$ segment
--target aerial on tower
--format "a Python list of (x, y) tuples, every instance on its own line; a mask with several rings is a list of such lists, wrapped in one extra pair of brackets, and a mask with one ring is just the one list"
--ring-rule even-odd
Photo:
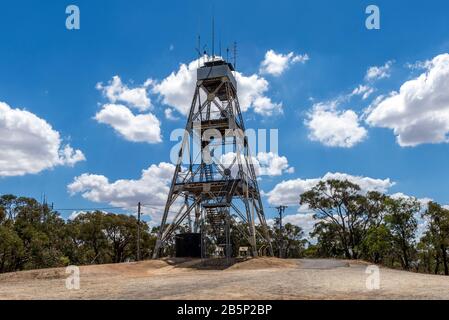
[[(272, 255), (272, 249), (256, 175), (251, 155), (237, 93), (237, 83), (234, 74), (234, 66), (221, 58), (214, 57), (203, 57), (204, 61), (198, 69), (196, 86), (177, 162), (161, 223), (153, 258), (158, 258), (163, 252), (164, 247), (181, 225), (186, 225), (190, 236), (198, 236), (201, 257), (206, 257), (212, 252), (211, 245), (227, 257), (231, 257), (230, 230), (231, 224), (247, 239), (253, 256), (268, 253)], [(235, 220), (243, 223), (232, 224)], [(256, 219), (260, 225), (256, 229)]]

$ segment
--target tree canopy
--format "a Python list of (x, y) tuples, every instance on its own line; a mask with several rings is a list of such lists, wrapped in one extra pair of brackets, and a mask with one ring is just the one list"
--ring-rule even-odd
[[(274, 218), (269, 230), (275, 255), (286, 258), (319, 257), (362, 259), (391, 267), (422, 272), (449, 275), (449, 210), (434, 202), (429, 202), (424, 208), (414, 197), (394, 197), (373, 191), (365, 192), (357, 185), (349, 181), (328, 180), (320, 182), (310, 190), (298, 196), (299, 204), (314, 212), (315, 225), (310, 235), (306, 235), (301, 227), (288, 222), (281, 228), (280, 219)], [(1, 195), (0, 202), (0, 272), (74, 265), (117, 263), (136, 260), (138, 220), (133, 216), (96, 211), (83, 213), (71, 220), (65, 220), (50, 207), (31, 198)], [(156, 241), (157, 227), (151, 228), (144, 222), (140, 222), (141, 246), (141, 259), (150, 259)], [(243, 222), (232, 220), (230, 224), (230, 237), (233, 256), (239, 255), (239, 247), (250, 247), (247, 238), (241, 231), (246, 229)], [(208, 254), (214, 254), (213, 244), (217, 242), (213, 234), (213, 226), (206, 220), (203, 229), (208, 231), (204, 239), (212, 245)], [(164, 254), (170, 256), (175, 255), (174, 236), (168, 242)], [(176, 233), (188, 232), (187, 225), (180, 225)], [(257, 246), (263, 250), (267, 246), (258, 239)], [(266, 232), (258, 225), (255, 233)]]

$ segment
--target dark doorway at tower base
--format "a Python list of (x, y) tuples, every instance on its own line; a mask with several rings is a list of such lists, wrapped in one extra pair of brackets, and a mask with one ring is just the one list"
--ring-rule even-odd
[(176, 257), (193, 258), (201, 258), (201, 233), (182, 233), (184, 234), (179, 234), (175, 236)]

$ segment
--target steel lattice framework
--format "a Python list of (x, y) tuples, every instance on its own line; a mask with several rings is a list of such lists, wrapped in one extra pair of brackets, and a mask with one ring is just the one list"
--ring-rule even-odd
[[(159, 231), (153, 258), (158, 258), (164, 245), (182, 223), (186, 221), (191, 232), (204, 232), (202, 226), (205, 221), (210, 222), (218, 240), (222, 235), (226, 240), (226, 255), (230, 256), (229, 243), (229, 223), (233, 218), (244, 222), (238, 229), (250, 244), (254, 257), (258, 254), (256, 242), (256, 236), (260, 237), (262, 246), (272, 255), (272, 249), (256, 175), (247, 138), (244, 134), (245, 128), (237, 94), (237, 88), (233, 65), (221, 59), (212, 58), (197, 69), (197, 82), (181, 146), (178, 155), (178, 159), (169, 192)], [(256, 217), (261, 225), (260, 232), (255, 228)], [(224, 150), (228, 152), (220, 152), (220, 156), (216, 155), (216, 150)], [(173, 222), (168, 223), (169, 217)]]

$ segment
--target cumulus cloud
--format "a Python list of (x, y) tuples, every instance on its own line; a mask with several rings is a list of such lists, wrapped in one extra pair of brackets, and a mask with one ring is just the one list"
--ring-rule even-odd
[(385, 192), (395, 184), (389, 179), (376, 179), (368, 177), (356, 176), (343, 173), (328, 173), (321, 178), (307, 179), (299, 179), (283, 181), (275, 186), (271, 191), (265, 194), (268, 198), (268, 203), (275, 205), (291, 205), (289, 206), (299, 205), (300, 196), (301, 194), (310, 190), (317, 185), (320, 181), (333, 180), (347, 180), (360, 186), (362, 192), (374, 191)]
[(264, 74), (269, 74), (275, 76), (279, 76), (287, 70), (292, 64), (299, 63), (304, 63), (308, 61), (310, 57), (306, 54), (302, 55), (296, 55), (295, 53), (291, 52), (287, 54), (277, 53), (273, 50), (266, 51), (265, 57), (261, 64), (259, 73)]
[(99, 90), (101, 90), (111, 103), (121, 102), (126, 104), (141, 111), (145, 111), (151, 108), (151, 101), (148, 95), (147, 89), (153, 84), (152, 80), (147, 80), (143, 86), (138, 87), (134, 88), (130, 88), (126, 85), (124, 85), (120, 77), (116, 75), (109, 81), (107, 85), (103, 85), (102, 83), (98, 83), (96, 87)]
[[(284, 225), (288, 223), (301, 227), (304, 233), (305, 238), (309, 240), (311, 240), (309, 234), (313, 231), (315, 224), (319, 221), (313, 218), (314, 214), (310, 213), (298, 212), (299, 213), (285, 215), (283, 218), (283, 223)], [(268, 219), (267, 222), (268, 225), (273, 226), (274, 224), (274, 219)]]
[(283, 107), (282, 103), (273, 103), (271, 99), (265, 95), (269, 88), (269, 84), (266, 79), (258, 75), (254, 74), (250, 76), (246, 76), (236, 71), (236, 78), (238, 85), (238, 91), (239, 101), (242, 112), (247, 112), (250, 108), (254, 108), (255, 113), (265, 116), (282, 113)]
[(393, 61), (388, 61), (382, 66), (373, 66), (369, 68), (368, 69), (364, 79), (367, 81), (373, 81), (381, 79), (388, 78), (391, 76), (391, 68), (393, 64)]
[[(373, 85), (373, 81), (379, 79), (389, 77), (392, 61), (388, 61), (384, 66), (378, 67), (370, 67), (367, 72), (364, 82), (356, 87), (348, 93), (341, 94), (332, 100), (315, 103), (307, 115), (305, 123), (309, 130), (309, 139), (320, 142), (326, 146), (337, 147), (350, 148), (365, 140), (368, 136), (368, 132), (360, 123), (362, 119), (355, 111), (348, 109), (340, 108), (344, 104), (348, 104), (354, 97), (359, 96), (362, 100), (366, 100), (377, 90)], [(377, 97), (374, 103), (379, 101), (383, 97)]]
[[(251, 159), (257, 176), (279, 176), (285, 173), (294, 173), (294, 168), (289, 166), (288, 159), (284, 156), (280, 156), (272, 152), (259, 152), (256, 156), (252, 156)], [(236, 176), (238, 169), (236, 158), (236, 153), (229, 152), (222, 155), (219, 160), (221, 164), (228, 168), (231, 167), (232, 176)], [(246, 173), (246, 168), (244, 165), (243, 169)]]
[(160, 95), (163, 103), (174, 108), (183, 115), (187, 115), (191, 105), (191, 99), (187, 98), (193, 96), (195, 90), (196, 80), (196, 71), (198, 67), (198, 59), (187, 64), (182, 63), (177, 71), (172, 72), (169, 76), (154, 85), (153, 90), (152, 88), (153, 93)]
[(114, 206), (134, 209), (138, 202), (147, 203), (160, 210), (148, 210), (153, 219), (159, 219), (166, 202), (169, 191), (169, 184), (174, 174), (175, 166), (171, 164), (162, 162), (158, 165), (152, 165), (147, 169), (142, 171), (140, 179), (130, 180), (123, 179), (112, 182), (106, 177), (102, 175), (90, 174), (83, 174), (73, 179), (75, 180), (66, 187), (72, 196), (79, 194), (84, 198), (91, 201), (99, 203), (107, 203)]
[(149, 79), (141, 87), (131, 88), (123, 84), (119, 76), (114, 76), (112, 80), (106, 86), (101, 83), (97, 84), (97, 89), (102, 90), (104, 95), (109, 101), (109, 103), (104, 104), (101, 110), (96, 114), (94, 118), (97, 122), (111, 126), (120, 136), (129, 141), (136, 142), (157, 143), (162, 142), (160, 122), (156, 116), (150, 112), (135, 114), (130, 108), (135, 108), (140, 112), (144, 112), (152, 107), (151, 102), (147, 91), (153, 84), (153, 80)]
[(157, 143), (162, 142), (160, 125), (160, 121), (152, 113), (134, 115), (130, 110), (130, 109), (122, 105), (111, 104), (107, 104), (95, 115), (95, 119), (100, 123), (109, 125), (118, 133), (128, 141), (137, 142)]
[(398, 192), (391, 195), (389, 196), (394, 199), (399, 199), (403, 198), (408, 199), (416, 199), (420, 204), (423, 210), (426, 210), (429, 202), (433, 201), (433, 199), (425, 197), (426, 198), (418, 198), (399, 192)]
[(289, 166), (288, 159), (284, 156), (280, 156), (272, 152), (259, 152), (256, 157), (254, 163), (255, 169), (257, 175), (275, 176), (279, 176), (285, 173), (294, 173), (294, 168)]
[(267, 97), (263, 96), (256, 98), (253, 103), (255, 113), (257, 113), (264, 116), (270, 116), (275, 114), (279, 114), (283, 113), (283, 107), (282, 103), (273, 103), (271, 99)]
[[(196, 73), (199, 62), (197, 59), (187, 64), (180, 64), (179, 69), (173, 72), (167, 77), (153, 86), (152, 92), (160, 96), (162, 103), (171, 107), (178, 111), (181, 115), (186, 115), (190, 109), (191, 105), (191, 100), (185, 98), (193, 96), (196, 84)], [(282, 103), (274, 103), (266, 94), (269, 88), (269, 84), (267, 80), (256, 74), (246, 76), (239, 72), (235, 72), (236, 80), (238, 84), (238, 93), (241, 110), (244, 112), (253, 107), (255, 113), (267, 116), (282, 112)], [(203, 64), (204, 59), (200, 59), (200, 65)]]
[(397, 138), (398, 144), (403, 147), (412, 147), (426, 143), (449, 143), (449, 136), (449, 55), (448, 53), (437, 56), (426, 64), (427, 68), (426, 71), (416, 78), (406, 82), (402, 85), (399, 92), (393, 92), (387, 97), (374, 104), (367, 111), (367, 115), (366, 122), (372, 126), (392, 129)]
[(55, 131), (45, 120), (28, 111), (20, 109), (14, 109), (4, 102), (0, 102), (0, 176), (20, 176), (28, 174), (36, 174), (44, 170), (52, 168), (56, 166), (73, 166), (78, 162), (86, 160), (84, 154), (79, 150), (75, 150), (69, 145), (62, 145), (62, 143), (59, 132)]
[(330, 147), (337, 147), (350, 148), (363, 141), (367, 136), (367, 130), (359, 124), (359, 117), (353, 110), (340, 111), (336, 109), (337, 102), (331, 102), (329, 103), (319, 103), (314, 105), (308, 114), (305, 123), (309, 130), (309, 137), (312, 141), (316, 141)]
[(59, 164), (62, 165), (67, 165), (73, 167), (76, 163), (87, 160), (81, 150), (77, 150), (73, 149), (70, 145), (65, 145), (64, 147), (59, 150)]

